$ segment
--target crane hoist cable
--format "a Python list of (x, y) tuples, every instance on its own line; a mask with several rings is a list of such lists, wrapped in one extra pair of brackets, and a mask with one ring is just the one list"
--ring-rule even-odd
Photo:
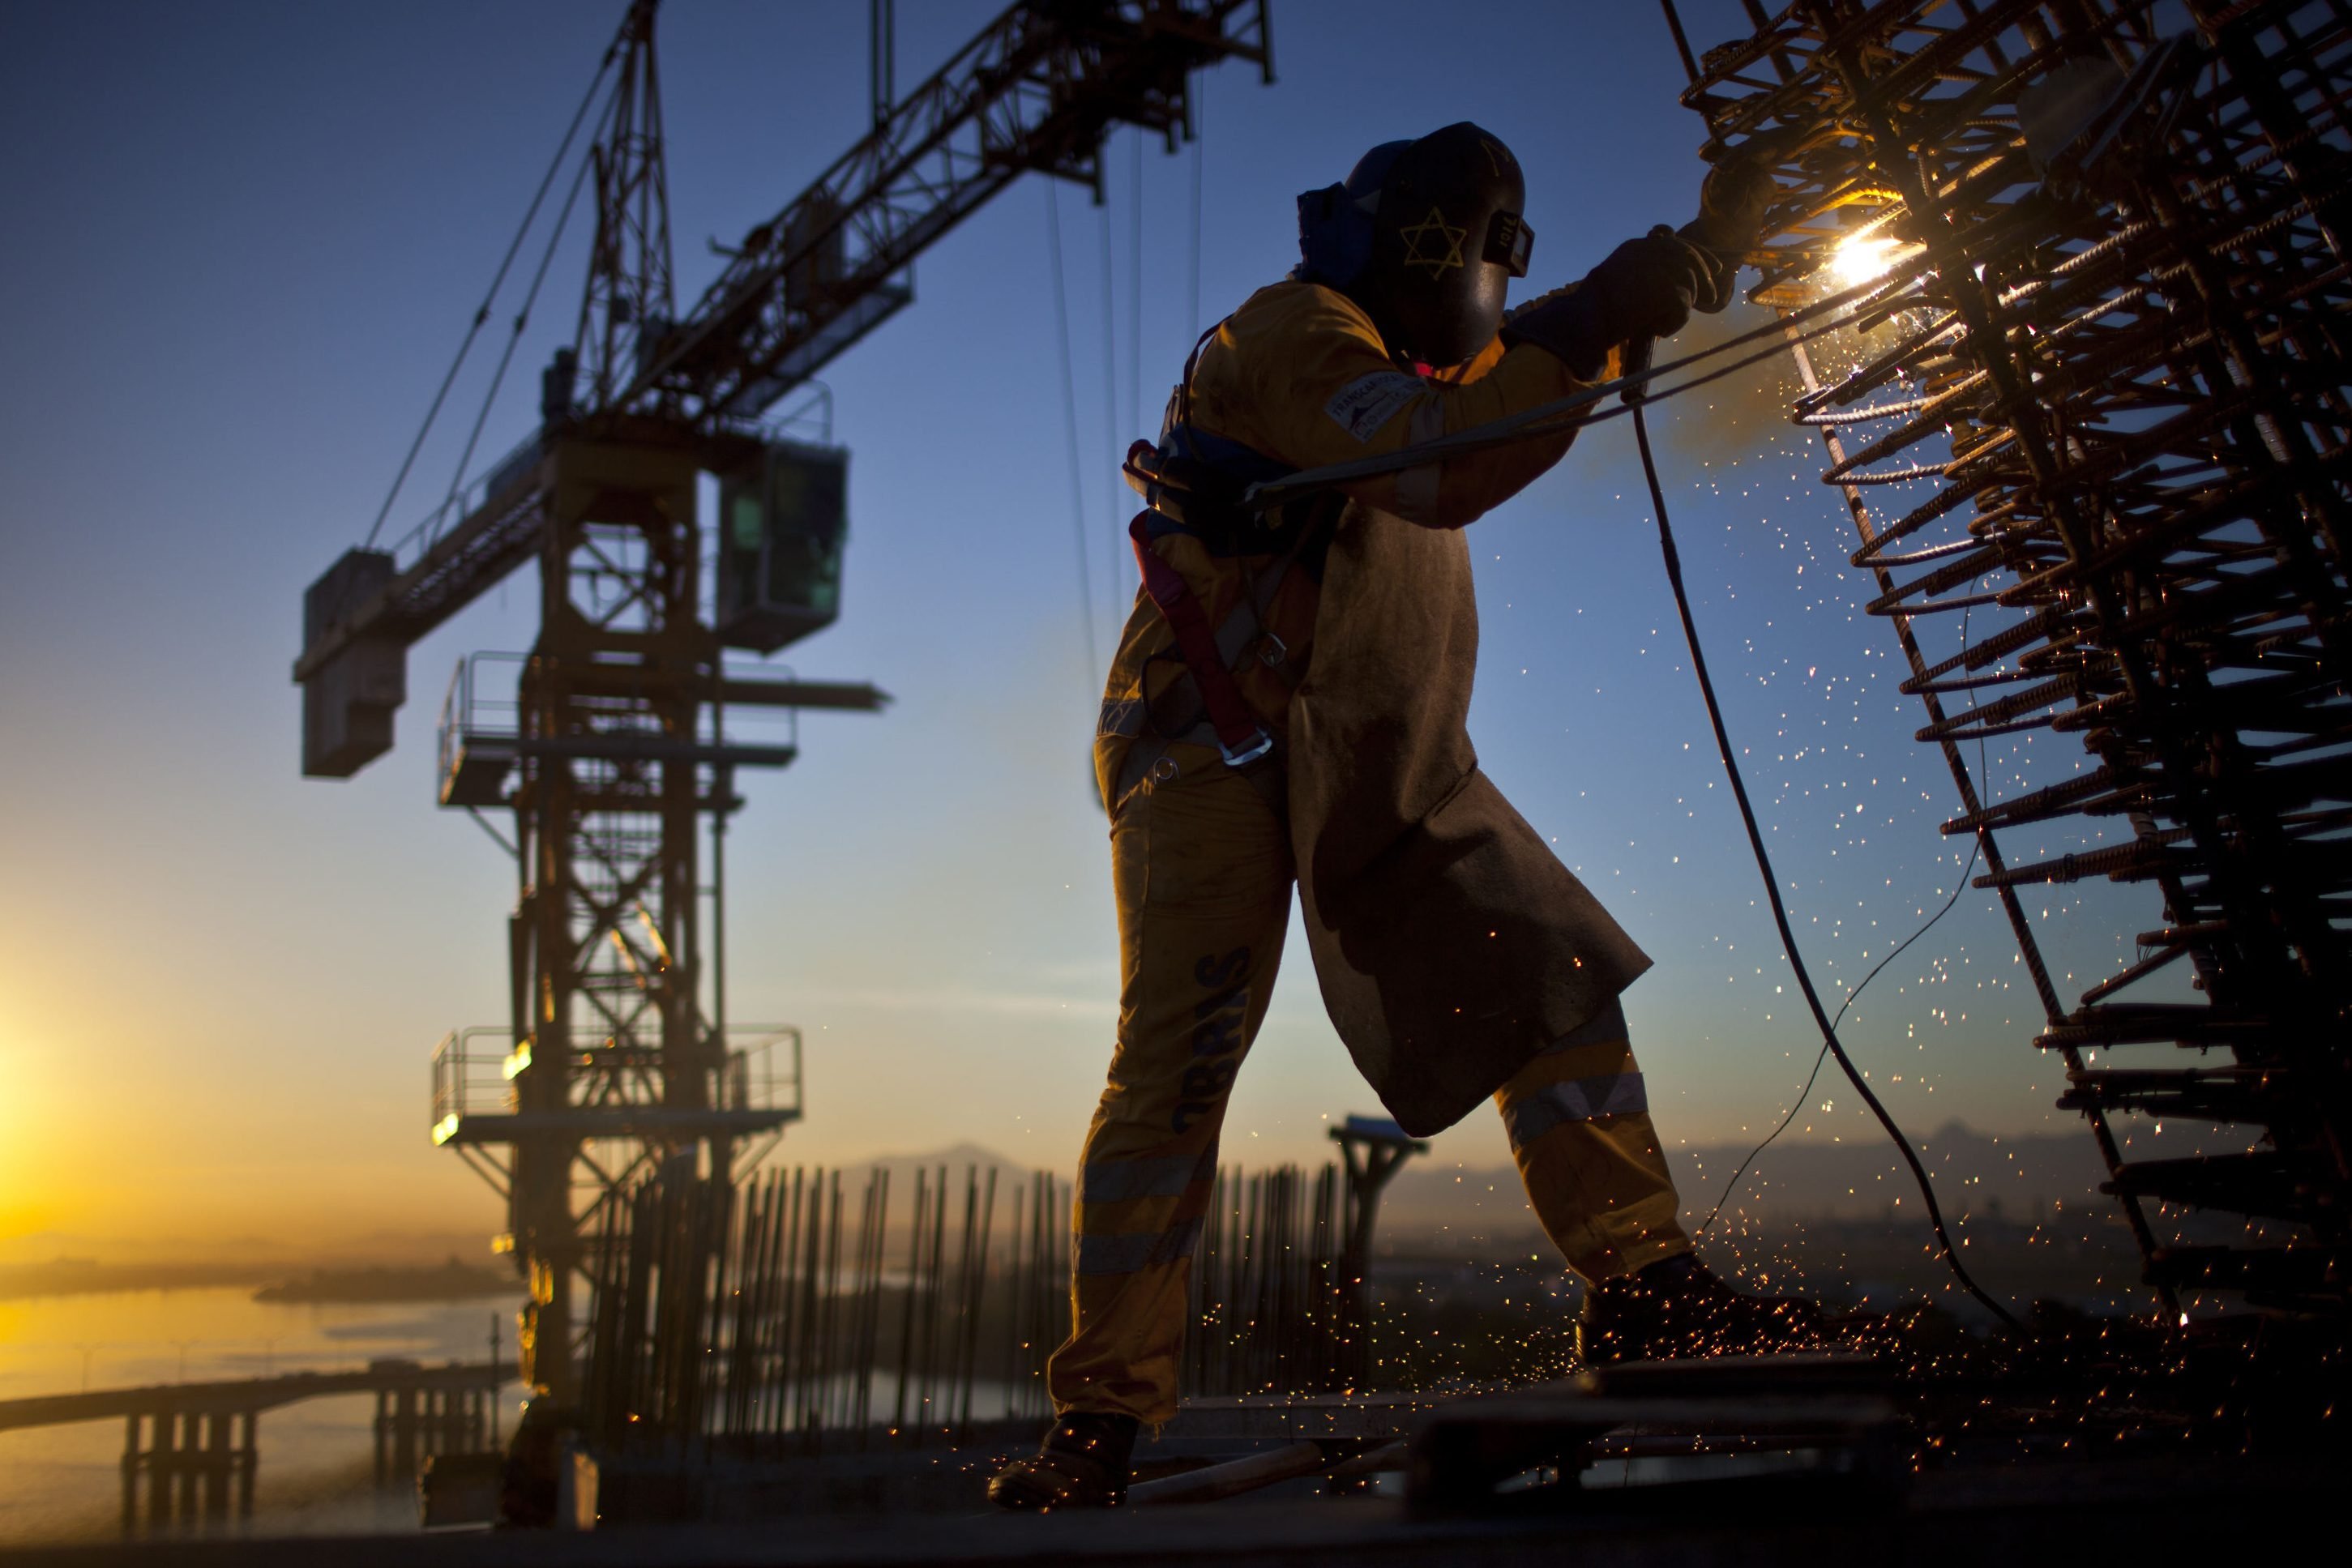
[(1196, 340), (1200, 335), (1204, 143), (1204, 123), (1203, 104), (1200, 97), (1187, 100), (1192, 113), (1192, 135), (1193, 153), (1191, 184), (1189, 264), (1190, 310), (1188, 334)]
[[(1112, 230), (1106, 180), (1097, 184), (1097, 232), (1101, 310), (1101, 337), (1103, 377), (1101, 404), (1105, 413), (1107, 447), (1113, 455), (1123, 452), (1117, 367), (1116, 298)], [(1112, 465), (1104, 470), (1107, 488), (1107, 517), (1115, 541), (1124, 538), (1125, 509), (1123, 503), (1124, 481), (1118, 469)], [(1112, 584), (1118, 582), (1119, 552), (1115, 542), (1106, 555)]]
[(606, 78), (623, 53), (621, 42), (617, 37), (606, 51), (533, 195), (456, 353), (368, 532), (362, 548), (372, 549), (478, 334), (488, 319), (506, 277)]
[(1055, 182), (1049, 177), (1045, 183), (1047, 250), (1054, 293), (1073, 520), (1075, 532), (1082, 627), (1087, 658), (1085, 679), (1090, 690), (1099, 670), (1087, 538), (1088, 530), (1075, 394), (1074, 364)]
[[(1130, 194), (1133, 204), (1129, 216), (1129, 429), (1142, 428), (1141, 401), (1143, 396), (1142, 340), (1145, 223), (1143, 130), (1137, 126), (1131, 138)], [(1114, 507), (1114, 517), (1121, 508)]]
[[(453, 474), (449, 491), (443, 510), (455, 510), (466, 479), (467, 469), (528, 323), (530, 313), (589, 173), (597, 162), (593, 156), (583, 156), (526, 294), (511, 325), (509, 338)], [(618, 93), (608, 104), (606, 120), (617, 113)], [(600, 120), (599, 139), (604, 122)]]

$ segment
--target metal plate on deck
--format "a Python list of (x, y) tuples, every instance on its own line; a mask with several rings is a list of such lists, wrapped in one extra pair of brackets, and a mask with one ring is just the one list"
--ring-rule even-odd
[(1882, 1391), (1885, 1375), (1865, 1357), (1785, 1356), (1629, 1364), (1596, 1370), (1580, 1378), (1448, 1401), (1427, 1412), (1413, 1427), (1407, 1469), (1409, 1504), (1420, 1514), (1476, 1512), (1521, 1505), (1509, 1490), (1547, 1468), (1558, 1473), (1546, 1483), (1526, 1489), (1554, 1503), (1572, 1503), (1589, 1495), (1582, 1476), (1595, 1458), (1694, 1460), (1738, 1454), (1738, 1467), (1691, 1465), (1608, 1493), (1621, 1500), (1638, 1492), (1724, 1484), (1735, 1470), (1745, 1486), (1775, 1470), (1774, 1456), (1811, 1480), (1833, 1479), (1891, 1494), (1901, 1478), (1896, 1408)]
[(1438, 1402), (1432, 1397), (1392, 1394), (1361, 1395), (1333, 1394), (1298, 1396), (1253, 1396), (1187, 1399), (1162, 1433), (1166, 1437), (1296, 1442), (1326, 1439), (1375, 1439), (1401, 1436)]

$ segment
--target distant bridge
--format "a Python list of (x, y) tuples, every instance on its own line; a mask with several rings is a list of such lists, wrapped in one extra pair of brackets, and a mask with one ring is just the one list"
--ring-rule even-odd
[(0, 1400), (0, 1431), (121, 1418), (127, 1422), (121, 1465), (122, 1521), (128, 1531), (138, 1520), (141, 1478), (147, 1479), (148, 1516), (152, 1522), (212, 1518), (251, 1515), (257, 1459), (257, 1417), (262, 1411), (320, 1396), (374, 1393), (375, 1471), (379, 1485), (397, 1475), (413, 1475), (425, 1454), (481, 1448), (494, 1440), (496, 1391), (518, 1375), (511, 1363), (448, 1364), (438, 1366), (392, 1359), (373, 1361), (361, 1370), (298, 1372), (247, 1380), (171, 1384)]

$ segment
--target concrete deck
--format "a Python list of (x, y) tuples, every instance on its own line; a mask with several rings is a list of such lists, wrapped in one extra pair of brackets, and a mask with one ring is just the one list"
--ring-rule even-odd
[(1979, 1564), (2006, 1557), (2022, 1563), (2126, 1561), (2178, 1562), (2208, 1551), (2233, 1558), (2334, 1533), (2341, 1465), (2325, 1458), (2223, 1461), (2185, 1456), (2158, 1459), (2051, 1462), (1924, 1475), (1905, 1505), (1869, 1512), (1806, 1487), (1674, 1489), (1638, 1501), (1626, 1493), (1591, 1494), (1573, 1511), (1454, 1521), (1414, 1521), (1389, 1500), (1268, 1496), (1210, 1505), (1037, 1518), (988, 1513), (898, 1519), (805, 1518), (753, 1526), (648, 1528), (569, 1535), (486, 1532), (341, 1540), (179, 1542), (37, 1550), (10, 1554), (11, 1568), (306, 1568), (327, 1560), (342, 1568), (883, 1568), (898, 1565), (1116, 1563), (1129, 1568), (1475, 1563), (1477, 1568), (1651, 1568), (1663, 1564), (1821, 1568), (1825, 1563)]

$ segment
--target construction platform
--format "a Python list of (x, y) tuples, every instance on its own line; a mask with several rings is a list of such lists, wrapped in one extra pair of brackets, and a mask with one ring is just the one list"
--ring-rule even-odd
[(12, 1568), (91, 1568), (118, 1562), (147, 1568), (307, 1568), (330, 1549), (339, 1568), (565, 1568), (630, 1564), (683, 1568), (843, 1565), (1113, 1563), (1126, 1565), (1432, 1564), (1476, 1560), (1481, 1568), (1560, 1564), (1819, 1564), (1824, 1562), (1922, 1564), (2116, 1559), (2137, 1552), (2172, 1562), (2206, 1552), (2235, 1556), (2321, 1535), (2334, 1527), (2340, 1466), (2322, 1457), (2217, 1461), (2184, 1456), (2126, 1460), (2063, 1460), (1919, 1475), (1905, 1498), (1873, 1508), (1832, 1505), (1804, 1489), (1721, 1494), (1710, 1504), (1670, 1486), (1589, 1494), (1575, 1509), (1473, 1519), (1420, 1520), (1398, 1499), (1282, 1493), (1195, 1508), (1132, 1508), (1099, 1514), (804, 1517), (754, 1525), (651, 1527), (581, 1533), (488, 1532), (335, 1540), (217, 1541), (37, 1550), (11, 1554)]

